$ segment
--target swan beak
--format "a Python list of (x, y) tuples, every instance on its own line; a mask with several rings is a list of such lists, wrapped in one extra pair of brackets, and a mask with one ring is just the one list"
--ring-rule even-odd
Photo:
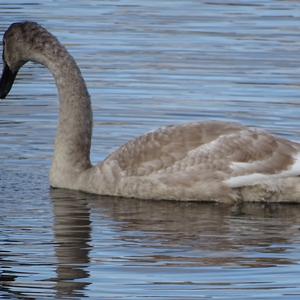
[(2, 76), (0, 82), (0, 98), (3, 99), (7, 96), (13, 84), (17, 74), (17, 72), (12, 72), (6, 63), (4, 61), (4, 66)]

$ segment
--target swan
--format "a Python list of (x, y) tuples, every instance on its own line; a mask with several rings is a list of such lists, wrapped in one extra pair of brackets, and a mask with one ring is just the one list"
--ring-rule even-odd
[(39, 24), (27, 21), (10, 25), (3, 37), (3, 71), (0, 83), (0, 98), (4, 99), (10, 91), (19, 69), (28, 61), (40, 63), (49, 69), (55, 80), (59, 96), (59, 119), (52, 164), (50, 172), (50, 183), (51, 187), (72, 189), (95, 194), (144, 199), (152, 199), (225, 202), (230, 203), (246, 201), (275, 202), (300, 202), (300, 144), (265, 132), (259, 129), (249, 128), (235, 123), (217, 122), (198, 122), (174, 126), (168, 126), (146, 134), (128, 142), (112, 153), (100, 164), (93, 166), (90, 160), (90, 152), (92, 132), (92, 112), (90, 99), (85, 82), (75, 61), (62, 44), (55, 37)]

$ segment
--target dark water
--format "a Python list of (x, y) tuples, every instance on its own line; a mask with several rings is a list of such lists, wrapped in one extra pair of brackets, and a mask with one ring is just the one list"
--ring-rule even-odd
[[(28, 64), (21, 71), (9, 98), (0, 105), (0, 299), (240, 299), (300, 299), (300, 206), (260, 205), (225, 206), (211, 204), (141, 201), (101, 197), (70, 191), (49, 189), (48, 174), (51, 162), (58, 110), (56, 90), (51, 75), (41, 66)], [(208, 119), (238, 121), (244, 124), (268, 129), (272, 132), (296, 140), (300, 140), (298, 116), (300, 108), (299, 96), (300, 2), (291, 0), (283, 1), (150, 0), (128, 1), (65, 0), (59, 1), (0, 0), (0, 29), (1, 35), (10, 23), (27, 19), (38, 21), (59, 37), (76, 59), (86, 79), (93, 102), (95, 123), (93, 145), (93, 161), (97, 162), (118, 146), (133, 137), (166, 124)]]

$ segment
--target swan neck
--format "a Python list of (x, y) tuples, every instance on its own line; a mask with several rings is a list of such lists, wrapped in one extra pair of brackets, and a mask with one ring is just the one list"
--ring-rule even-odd
[(61, 44), (55, 39), (49, 52), (45, 51), (44, 56), (38, 56), (36, 60), (46, 66), (54, 76), (59, 96), (59, 123), (55, 143), (55, 148), (51, 174), (52, 180), (59, 173), (61, 177), (65, 173), (76, 175), (91, 166), (90, 157), (90, 153), (92, 130), (92, 112), (90, 99), (85, 82), (82, 76), (79, 68), (73, 58)]

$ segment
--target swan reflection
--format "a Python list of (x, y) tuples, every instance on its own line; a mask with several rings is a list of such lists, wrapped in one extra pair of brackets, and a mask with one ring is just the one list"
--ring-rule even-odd
[[(241, 284), (238, 277), (234, 277), (235, 271), (240, 267), (249, 269), (264, 268), (282, 266), (298, 264), (299, 258), (296, 251), (292, 251), (299, 241), (300, 207), (292, 206), (251, 204), (236, 206), (159, 201), (145, 201), (98, 196), (62, 189), (51, 189), (50, 196), (53, 206), (53, 239), (49, 240), (49, 247), (54, 249), (55, 260), (51, 251), (45, 254), (45, 260), (42, 264), (46, 276), (42, 280), (35, 276), (35, 269), (22, 264), (22, 257), (28, 254), (19, 247), (16, 254), (12, 245), (0, 253), (0, 271), (1, 292), (8, 296), (29, 299), (41, 293), (55, 295), (56, 299), (89, 297), (90, 293), (102, 294), (104, 289), (110, 295), (115, 292), (120, 294), (129, 285), (138, 289), (142, 286), (146, 293), (150, 293), (154, 284), (164, 285), (166, 277), (175, 288), (182, 277), (183, 270), (185, 281), (194, 286), (209, 284), (203, 274), (203, 270), (217, 266), (219, 279), (215, 278), (216, 282), (224, 279), (223, 272), (231, 270), (231, 284)], [(11, 243), (20, 245), (27, 236), (17, 234)], [(271, 281), (272, 270), (261, 279)], [(33, 260), (36, 254), (32, 253)]]
[[(233, 206), (160, 201), (146, 201), (89, 195), (67, 190), (53, 190), (51, 194), (54, 203), (55, 213), (55, 224), (56, 250), (58, 262), (58, 280), (81, 279), (80, 283), (85, 288), (84, 277), (89, 282), (88, 266), (90, 262), (89, 253), (93, 244), (93, 260), (99, 262), (98, 269), (103, 264), (107, 263), (106, 256), (111, 261), (120, 259), (135, 264), (144, 262), (146, 266), (152, 264), (169, 267), (187, 265), (195, 267), (208, 266), (223, 266), (230, 265), (256, 267), (261, 267), (291, 264), (296, 263), (286, 256), (272, 255), (274, 253), (285, 253), (289, 249), (283, 245), (290, 243), (289, 239), (298, 234), (298, 230), (293, 226), (299, 219), (299, 208), (277, 205), (250, 204), (238, 206)], [(251, 251), (256, 252), (255, 256), (247, 255)], [(92, 226), (94, 239), (91, 240)], [(142, 248), (142, 252), (136, 250)]]
[(90, 213), (88, 203), (88, 199), (85, 199), (82, 194), (76, 193), (66, 193), (66, 191), (58, 189), (52, 189), (50, 193), (53, 203), (55, 219), (54, 223), (55, 249), (57, 260), (57, 283), (56, 288), (58, 297), (69, 295), (70, 296), (80, 296), (87, 285), (89, 285), (89, 275), (88, 268), (90, 261), (89, 255), (91, 239), (91, 228)]

